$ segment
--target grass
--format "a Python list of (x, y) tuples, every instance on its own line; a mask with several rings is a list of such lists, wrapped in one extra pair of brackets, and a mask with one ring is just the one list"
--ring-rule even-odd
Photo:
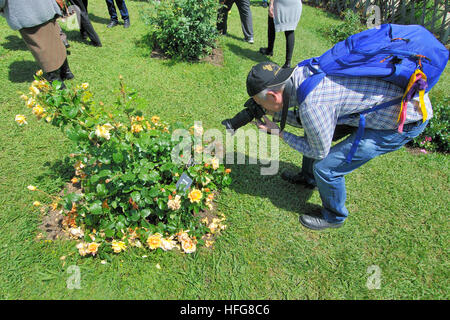
[[(220, 195), (219, 210), (227, 215), (228, 228), (215, 244), (214, 250), (201, 249), (192, 255), (131, 250), (117, 256), (108, 264), (102, 265), (98, 259), (84, 259), (75, 254), (74, 242), (50, 242), (34, 241), (41, 216), (30, 204), (37, 199), (25, 187), (32, 183), (49, 192), (57, 193), (68, 178), (60, 162), (69, 151), (69, 143), (58, 130), (29, 117), (29, 125), (22, 129), (17, 127), (13, 119), (16, 114), (30, 114), (19, 98), (19, 92), (26, 92), (34, 72), (39, 68), (17, 32), (9, 29), (4, 19), (0, 19), (0, 107), (0, 265), (0, 298), (5, 299), (448, 299), (449, 275), (448, 235), (449, 187), (449, 157), (441, 154), (413, 154), (404, 149), (378, 158), (347, 176), (348, 208), (351, 213), (343, 228), (324, 232), (309, 231), (299, 225), (298, 216), (321, 203), (318, 192), (287, 184), (278, 176), (259, 176), (260, 165), (232, 165), (233, 184)], [(251, 66), (266, 59), (256, 52), (266, 44), (267, 10), (257, 6), (252, 6), (255, 34), (254, 46), (242, 41), (238, 11), (233, 7), (229, 21), (229, 37), (221, 37), (220, 43), (224, 56), (224, 65), (219, 67), (204, 63), (178, 63), (150, 58), (148, 50), (138, 45), (145, 34), (145, 27), (138, 15), (147, 2), (127, 1), (131, 19), (131, 28), (105, 28), (109, 18), (104, 1), (92, 0), (89, 7), (91, 20), (103, 43), (102, 49), (85, 45), (77, 32), (67, 32), (71, 44), (69, 62), (77, 83), (88, 82), (96, 96), (107, 104), (113, 102), (119, 74), (148, 101), (144, 111), (145, 116), (157, 115), (169, 122), (181, 121), (190, 125), (201, 119), (205, 128), (220, 127), (220, 121), (238, 112), (246, 99), (245, 78)], [(293, 62), (320, 54), (333, 45), (322, 33), (323, 28), (340, 23), (335, 17), (320, 10), (305, 6), (297, 32)], [(301, 156), (284, 144), (280, 144), (280, 170), (301, 165)], [(373, 265), (379, 266), (381, 273), (381, 289), (368, 291), (366, 283), (371, 274), (366, 271)], [(67, 290), (71, 264), (80, 267), (81, 289)], [(431, 94), (439, 97), (449, 97), (449, 68)], [(284, 64), (284, 35), (277, 34), (273, 61)]]

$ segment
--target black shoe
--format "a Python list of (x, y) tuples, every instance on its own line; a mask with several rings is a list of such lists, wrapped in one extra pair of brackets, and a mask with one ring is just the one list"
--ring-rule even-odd
[(127, 19), (123, 21), (125, 22), (124, 23), (123, 27), (125, 28), (129, 28), (130, 26), (130, 21), (131, 20)]
[(91, 40), (90, 45), (94, 46), (95, 47), (102, 47), (102, 44), (99, 42), (95, 42)]
[(291, 66), (290, 62), (285, 62), (285, 64), (281, 67), (284, 68), (291, 68)]
[(343, 222), (337, 223), (331, 223), (325, 220), (321, 215), (305, 214), (300, 217), (300, 223), (307, 228), (314, 230), (322, 230), (328, 228), (338, 228), (342, 227), (344, 223)]
[(74, 78), (74, 76), (69, 67), (67, 59), (66, 59), (63, 64), (60, 68), (60, 76), (62, 80), (70, 80)]
[(112, 28), (118, 25), (118, 21), (115, 20), (111, 20), (109, 24), (108, 23), (107, 28)]
[(269, 56), (273, 56), (273, 51), (269, 51), (268, 48), (260, 48), (259, 51), (261, 54)]
[(317, 188), (316, 187), (316, 185), (309, 183), (301, 172), (300, 173), (296, 173), (292, 171), (286, 170), (281, 173), (281, 178), (286, 181), (293, 184), (299, 184), (311, 189)]
[(65, 89), (66, 87), (64, 83), (62, 77), (61, 79), (60, 69), (50, 72), (48, 72), (45, 77), (50, 84), (51, 84), (55, 81), (59, 81), (61, 83), (60, 90)]

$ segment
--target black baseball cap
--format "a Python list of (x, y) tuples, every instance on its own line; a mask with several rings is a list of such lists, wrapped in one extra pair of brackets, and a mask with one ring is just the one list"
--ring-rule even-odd
[(273, 87), (281, 84), (291, 77), (295, 68), (282, 68), (278, 65), (272, 62), (268, 62), (266, 61), (253, 66), (248, 75), (246, 83), (249, 96), (253, 96), (257, 94), (267, 88)]

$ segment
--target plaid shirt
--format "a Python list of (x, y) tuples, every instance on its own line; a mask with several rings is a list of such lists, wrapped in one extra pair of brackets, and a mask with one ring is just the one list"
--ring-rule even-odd
[[(284, 141), (290, 146), (308, 157), (315, 159), (322, 159), (326, 157), (331, 147), (333, 134), (338, 123), (358, 127), (359, 123), (359, 117), (340, 119), (343, 115), (353, 114), (370, 108), (376, 105), (403, 95), (403, 89), (391, 83), (376, 78), (360, 77), (349, 77), (327, 76), (310, 93), (302, 104), (294, 111), (289, 110), (287, 119), (287, 123), (294, 126), (304, 128), (305, 137), (299, 136), (283, 131), (282, 136)], [(383, 130), (393, 130), (398, 128), (397, 120), (400, 110), (400, 103), (365, 115), (367, 128)], [(296, 90), (304, 80), (313, 73), (306, 67), (297, 67), (292, 78), (294, 89), (292, 95), (290, 108), (298, 105)], [(407, 116), (405, 124), (415, 122), (422, 118), (417, 96), (407, 105)], [(429, 119), (433, 116), (432, 107), (428, 95), (425, 93), (425, 103)], [(281, 112), (274, 115), (274, 121), (280, 121)]]

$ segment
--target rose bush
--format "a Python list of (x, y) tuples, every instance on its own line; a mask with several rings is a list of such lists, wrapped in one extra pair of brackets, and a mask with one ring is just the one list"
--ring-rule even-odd
[[(170, 126), (155, 115), (147, 120), (140, 111), (135, 110), (135, 105), (143, 103), (134, 92), (129, 93), (121, 77), (117, 101), (111, 107), (100, 102), (96, 103), (87, 83), (61, 90), (61, 84), (56, 81), (51, 85), (37, 74), (28, 94), (20, 96), (36, 117), (60, 128), (73, 143), (73, 150), (70, 155), (76, 173), (71, 183), (80, 183), (82, 193), (67, 193), (60, 199), (54, 197), (52, 208), (62, 207), (66, 216), (65, 222), (73, 236), (83, 239), (77, 246), (81, 255), (98, 255), (106, 257), (112, 253), (119, 253), (131, 246), (140, 247), (147, 246), (150, 250), (160, 249), (166, 251), (177, 247), (187, 253), (195, 252), (196, 246), (206, 242), (201, 238), (211, 233), (207, 219), (202, 222), (197, 214), (201, 211), (212, 208), (212, 202), (217, 191), (231, 183), (230, 170), (221, 165), (215, 153), (206, 154), (206, 150), (211, 150), (211, 144), (205, 144), (199, 134), (204, 130), (197, 126), (190, 128), (188, 145), (196, 146), (186, 152), (186, 147), (178, 154), (179, 159), (188, 158), (195, 152), (204, 152), (205, 159), (202, 163), (173, 161), (173, 151), (179, 141), (172, 139), (171, 131), (183, 127), (179, 125)], [(192, 179), (191, 188), (177, 187), (177, 183), (184, 172)], [(24, 115), (16, 115), (16, 122), (22, 126), (27, 123)], [(214, 222), (213, 232), (218, 225), (224, 220), (225, 216)], [(29, 191), (39, 191), (37, 186), (28, 186)]]

